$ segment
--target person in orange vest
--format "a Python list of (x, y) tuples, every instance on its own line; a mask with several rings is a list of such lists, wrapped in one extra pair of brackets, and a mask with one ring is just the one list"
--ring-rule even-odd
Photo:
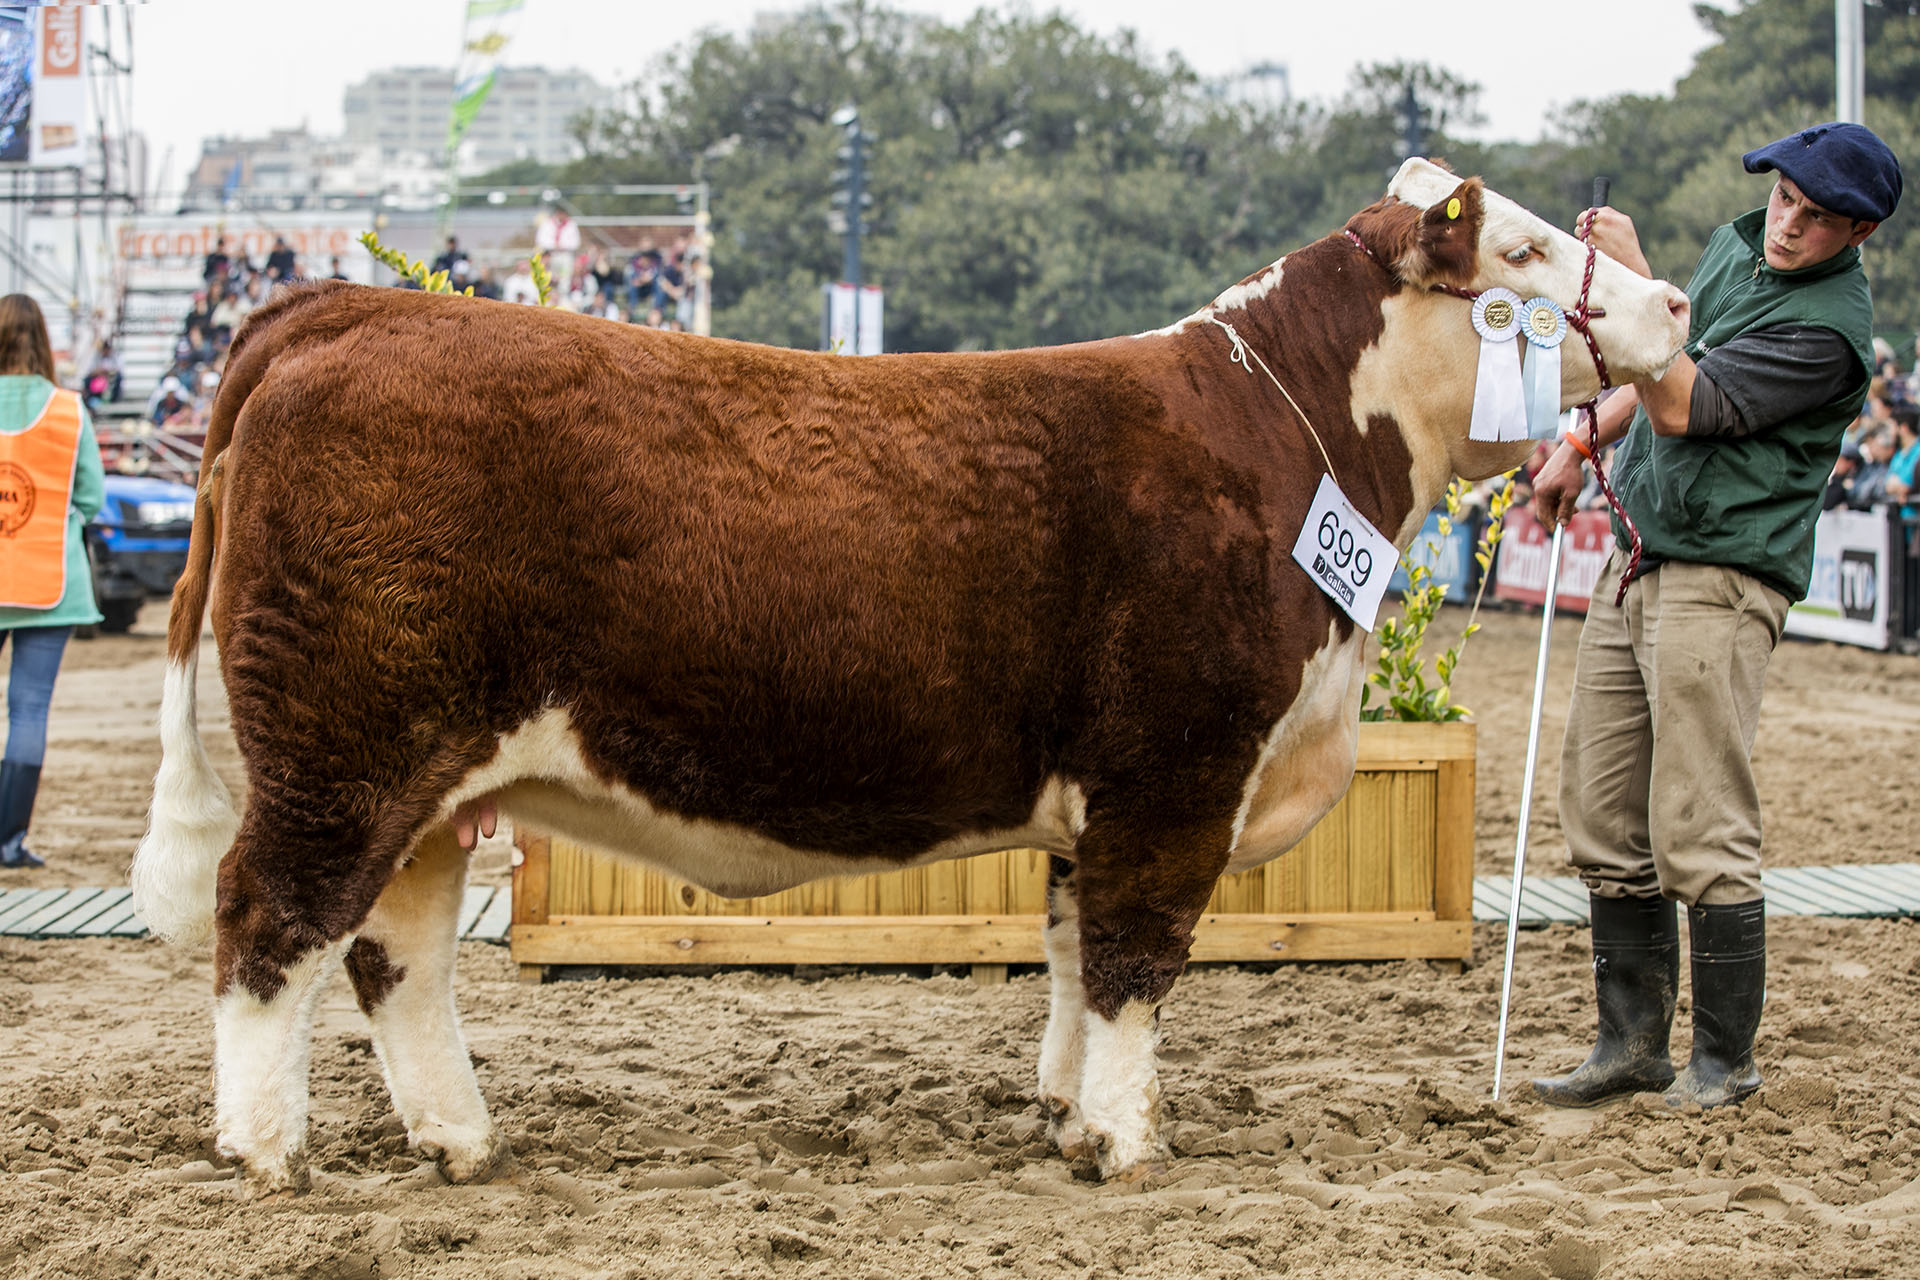
[(30, 295), (12, 294), (0, 299), (0, 648), (12, 643), (11, 671), (7, 689), (8, 731), (0, 769), (0, 866), (18, 868), (44, 865), (24, 844), (45, 755), (48, 713), (55, 679), (72, 627), (100, 622), (82, 530), (104, 502), (104, 470), (90, 419), (78, 393), (56, 387), (50, 341), (42, 312)]

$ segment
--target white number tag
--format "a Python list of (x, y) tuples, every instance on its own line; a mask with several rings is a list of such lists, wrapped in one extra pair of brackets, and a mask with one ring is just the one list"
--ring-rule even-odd
[(1360, 626), (1371, 633), (1377, 612), (1399, 555), (1393, 544), (1353, 507), (1330, 475), (1323, 474), (1307, 519), (1296, 540), (1292, 554), (1314, 583)]

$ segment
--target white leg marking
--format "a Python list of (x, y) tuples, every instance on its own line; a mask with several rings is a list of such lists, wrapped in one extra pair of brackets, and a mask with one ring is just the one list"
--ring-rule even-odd
[(382, 947), (400, 979), (369, 1013), (372, 1037), (394, 1105), (415, 1147), (439, 1162), (450, 1181), (468, 1182), (493, 1170), (507, 1155), (506, 1145), (489, 1118), (460, 1029), (453, 987), (457, 950), (456, 924), (465, 881), (466, 858), (445, 833), (435, 832), (383, 892), (359, 937)]
[(304, 1189), (308, 1182), (304, 1151), (308, 1105), (308, 1070), (314, 1013), (327, 979), (345, 946), (345, 941), (312, 952), (287, 970), (283, 987), (265, 1002), (236, 982), (217, 999), (215, 1013), (216, 1113), (220, 1153), (243, 1163), (250, 1191), (257, 1194)]
[(1062, 1154), (1072, 1160), (1088, 1154), (1079, 1107), (1085, 1052), (1085, 1007), (1081, 973), (1077, 900), (1069, 884), (1053, 888), (1048, 901), (1058, 922), (1044, 931), (1043, 940), (1048, 961), (1051, 990), (1050, 1012), (1039, 1056), (1039, 1081), (1042, 1106), (1049, 1116), (1049, 1134)]
[(1169, 1152), (1156, 1131), (1160, 1094), (1156, 1063), (1158, 1032), (1155, 1005), (1134, 1000), (1123, 1006), (1117, 1018), (1110, 1021), (1091, 1011), (1084, 1016), (1085, 1062), (1080, 1102), (1087, 1137), (1097, 1148), (1102, 1177), (1125, 1177), (1143, 1174), (1151, 1162), (1165, 1158)]
[(130, 874), (135, 910), (153, 932), (179, 944), (204, 939), (212, 927), (218, 863), (233, 843), (239, 820), (228, 792), (212, 766), (198, 733), (196, 708), (198, 652), (184, 664), (170, 664), (164, 682), (160, 722), (163, 756), (155, 781), (148, 830), (138, 847)]

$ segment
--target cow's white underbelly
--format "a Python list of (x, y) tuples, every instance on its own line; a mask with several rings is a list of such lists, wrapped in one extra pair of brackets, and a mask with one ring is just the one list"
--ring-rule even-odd
[(968, 833), (914, 853), (907, 861), (840, 855), (826, 849), (798, 849), (733, 823), (686, 818), (658, 809), (645, 794), (599, 780), (587, 766), (577, 733), (564, 709), (550, 709), (501, 739), (496, 758), (466, 778), (443, 802), (442, 818), (450, 819), (456, 805), (484, 796), (495, 796), (500, 811), (519, 824), (649, 864), (719, 895), (738, 898), (774, 893), (825, 876), (863, 874), (1005, 849), (1030, 847), (1068, 855), (1085, 824), (1085, 799), (1079, 787), (1051, 777), (1042, 788), (1028, 822), (1017, 828)]
[(1365, 633), (1357, 629), (1342, 643), (1331, 624), (1327, 640), (1306, 663), (1297, 698), (1272, 728), (1245, 783), (1228, 870), (1235, 873), (1262, 864), (1294, 847), (1339, 800), (1351, 781), (1357, 755), (1359, 698), (1364, 682), (1361, 659)]

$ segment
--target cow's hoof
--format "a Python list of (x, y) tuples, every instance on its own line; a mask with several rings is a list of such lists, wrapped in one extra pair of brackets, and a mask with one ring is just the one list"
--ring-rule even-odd
[(278, 1161), (241, 1160), (242, 1176), (239, 1183), (242, 1198), (251, 1201), (291, 1199), (305, 1194), (312, 1187), (308, 1163), (304, 1152), (297, 1151)]
[(486, 1181), (512, 1164), (511, 1146), (499, 1130), (490, 1128), (481, 1132), (430, 1123), (412, 1138), (420, 1152), (436, 1162), (441, 1172), (450, 1183), (463, 1184)]
[(1122, 1184), (1143, 1184), (1149, 1180), (1164, 1175), (1168, 1169), (1168, 1162), (1164, 1160), (1149, 1160), (1103, 1175), (1106, 1181)]
[(1094, 1146), (1087, 1140), (1076, 1105), (1056, 1095), (1042, 1096), (1041, 1105), (1047, 1116), (1049, 1138), (1063, 1157), (1070, 1161), (1092, 1159), (1095, 1153)]
[(1154, 1133), (1137, 1138), (1121, 1138), (1089, 1128), (1087, 1138), (1093, 1148), (1101, 1179), (1107, 1181), (1138, 1182), (1159, 1172), (1164, 1172), (1171, 1153), (1167, 1145)]

